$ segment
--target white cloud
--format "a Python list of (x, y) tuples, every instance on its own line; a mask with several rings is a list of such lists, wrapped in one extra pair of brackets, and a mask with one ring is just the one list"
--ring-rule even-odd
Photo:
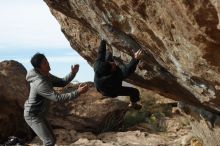
[(2, 49), (6, 48), (6, 45), (5, 47), (2, 43), (0, 46), (0, 49)]
[(78, 53), (71, 49), (69, 43), (61, 31), (60, 26), (57, 21), (54, 17), (50, 12), (48, 7), (43, 0), (0, 0), (0, 17), (1, 21), (0, 26), (0, 61), (7, 60), (15, 60), (23, 64), (28, 71), (33, 68), (30, 61), (32, 55), (37, 52), (44, 53), (48, 59), (52, 69), (51, 71), (55, 74), (62, 76), (69, 72), (71, 64), (80, 63), (80, 69), (75, 79), (81, 81), (92, 81), (94, 74), (92, 68), (88, 64)]
[(1, 25), (0, 30), (1, 34), (0, 35), (0, 45), (3, 44), (7, 47), (21, 47), (25, 46), (34, 47), (41, 47), (52, 48), (69, 47), (69, 44), (67, 40), (64, 36), (60, 29), (60, 26), (53, 16), (50, 12), (48, 7), (43, 0), (21, 0), (17, 1), (13, 0), (9, 0), (2, 2), (1, 1), (0, 10)]
[[(74, 57), (70, 56), (50, 56), (48, 57), (47, 58), (49, 63), (71, 63), (69, 64), (78, 63), (82, 63), (87, 61), (82, 58), (83, 57), (77, 56), (72, 56)], [(15, 60), (21, 63), (27, 64), (25, 63), (30, 63), (30, 58), (16, 58), (12, 59)], [(3, 61), (3, 59), (0, 59), (0, 61)]]
[(47, 58), (50, 63), (54, 62), (52, 63), (75, 63), (84, 62), (85, 61), (82, 57), (78, 56), (72, 56), (74, 57), (66, 56), (61, 56), (55, 57), (49, 56), (51, 57), (47, 57)]
[(64, 53), (64, 55), (71, 56), (76, 55), (74, 56), (79, 56), (79, 54), (77, 52), (73, 51), (71, 52)]
[(17, 58), (13, 59), (0, 59), (0, 63), (2, 61), (10, 60), (14, 60), (19, 62), (23, 64), (27, 64), (30, 63), (30, 59), (24, 58)]

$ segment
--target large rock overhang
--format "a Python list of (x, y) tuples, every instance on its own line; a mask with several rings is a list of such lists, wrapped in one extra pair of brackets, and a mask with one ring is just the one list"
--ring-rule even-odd
[(196, 0), (191, 1), (187, 0), (175, 1), (159, 1), (149, 0), (147, 1), (119, 0), (45, 0), (52, 13), (61, 25), (61, 29), (73, 48), (92, 66), (95, 60), (99, 43), (101, 38), (107, 39), (108, 45), (108, 49), (111, 50), (116, 57), (118, 63), (123, 64), (127, 63), (130, 59), (133, 51), (142, 48), (145, 53), (135, 73), (126, 81), (135, 85), (152, 90), (174, 100), (180, 100), (194, 105), (201, 106), (216, 113), (220, 114), (220, 80), (219, 69), (220, 63), (219, 59), (220, 55), (220, 31), (219, 27), (220, 5), (218, 1), (214, 0)]

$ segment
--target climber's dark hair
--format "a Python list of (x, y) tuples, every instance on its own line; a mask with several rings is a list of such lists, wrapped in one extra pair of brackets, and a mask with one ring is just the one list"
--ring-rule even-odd
[(46, 58), (45, 55), (40, 53), (36, 53), (31, 59), (31, 63), (34, 68), (40, 68), (40, 65), (42, 61), (42, 59)]

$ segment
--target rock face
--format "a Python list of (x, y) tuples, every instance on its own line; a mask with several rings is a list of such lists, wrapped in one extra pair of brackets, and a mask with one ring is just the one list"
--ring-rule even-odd
[(213, 112), (220, 113), (220, 77), (219, 70), (220, 64), (219, 59), (220, 55), (220, 26), (219, 22), (220, 12), (220, 0), (182, 0), (178, 1), (150, 0), (145, 1), (121, 0), (55, 0), (45, 0), (51, 11), (61, 25), (61, 29), (73, 48), (92, 65), (96, 57), (97, 49), (101, 38), (107, 39), (108, 45), (108, 49), (111, 50), (116, 58), (117, 63), (126, 63), (130, 60), (132, 52), (140, 48), (144, 49), (143, 57), (134, 75), (130, 77), (127, 81), (131, 83), (157, 92), (169, 98), (176, 100), (182, 100), (197, 106), (202, 106)]
[(220, 145), (220, 138), (219, 140), (220, 134), (220, 116), (212, 113), (203, 109), (199, 108), (180, 102), (178, 105), (178, 106), (187, 119), (189, 119), (191, 127), (192, 127), (192, 134), (197, 137), (199, 137), (205, 146), (216, 146)]
[[(45, 0), (51, 11), (61, 25), (61, 29), (73, 48), (92, 65), (96, 57), (98, 46), (101, 38), (107, 39), (108, 45), (108, 50), (112, 51), (117, 63), (121, 65), (127, 63), (130, 59), (133, 51), (136, 51), (141, 48), (144, 52), (135, 74), (130, 77), (127, 81), (141, 87), (152, 90), (174, 100), (180, 100), (200, 108), (206, 112), (210, 112), (216, 117), (220, 115), (220, 64), (219, 60), (220, 56), (220, 25), (219, 21), (220, 15), (220, 0), (178, 0), (180, 1), (151, 0), (144, 1), (122, 0)], [(205, 144), (215, 144), (219, 145), (219, 133), (218, 126), (214, 126), (208, 131), (200, 116), (199, 120), (194, 121), (190, 117), (194, 133), (203, 140)], [(213, 118), (213, 124), (219, 118)], [(198, 134), (200, 132), (205, 132), (204, 135)], [(200, 131), (195, 129), (201, 129)]]
[[(112, 108), (122, 110), (121, 105), (124, 105), (118, 101), (117, 102), (118, 106), (115, 105), (116, 101), (114, 99), (110, 102), (110, 100), (106, 101), (106, 99), (100, 99), (100, 96), (94, 88), (92, 87), (86, 95), (82, 95), (76, 100), (67, 104), (59, 103), (61, 104), (52, 104), (51, 109), (52, 114), (50, 117), (51, 122), (57, 140), (56, 143), (58, 146), (62, 145), (79, 146), (145, 146), (180, 146), (204, 146), (202, 145), (194, 145), (189, 143), (200, 143), (199, 139), (193, 136), (188, 120), (178, 113), (172, 115), (172, 105), (173, 101), (166, 99), (166, 100), (162, 97), (149, 92), (143, 89), (139, 91), (146, 96), (142, 102), (144, 107), (140, 111), (129, 109), (124, 118), (124, 122), (122, 128), (113, 131), (96, 134), (90, 132), (86, 128), (85, 124), (86, 122), (90, 130), (92, 126), (99, 129), (103, 126), (97, 126), (104, 124), (100, 124), (101, 119), (106, 119), (108, 122), (108, 118), (104, 118), (104, 114), (101, 112), (106, 112), (107, 116), (115, 112), (110, 110), (108, 112), (107, 108)], [(42, 142), (36, 137), (33, 141), (28, 144), (31, 146), (35, 146), (42, 145)], [(75, 126), (76, 126), (82, 130), (86, 130), (86, 132), (81, 132), (74, 130)], [(72, 86), (71, 88), (65, 87), (64, 92), (68, 90), (72, 90)], [(83, 115), (87, 115), (88, 119), (83, 119)], [(120, 120), (113, 123), (117, 125)], [(117, 118), (121, 116), (116, 114)], [(120, 97), (120, 99), (127, 100), (121, 97)], [(63, 88), (59, 91), (63, 92)], [(91, 116), (87, 114), (91, 112)], [(93, 119), (97, 119), (96, 123)], [(100, 110), (101, 105), (103, 110)], [(103, 104), (105, 100), (106, 105)], [(95, 112), (96, 106), (98, 108)], [(112, 106), (108, 105), (112, 103)], [(88, 96), (90, 97), (83, 97)]]
[[(103, 98), (102, 95), (97, 92), (93, 84), (91, 83), (90, 82), (91, 86), (88, 92), (82, 95), (81, 95), (72, 101), (68, 102), (60, 103), (53, 103), (50, 109), (50, 116), (49, 118), (51, 122), (53, 127), (58, 127), (69, 130), (74, 129), (78, 131), (89, 132), (99, 133), (107, 131), (118, 130), (124, 120), (124, 117), (126, 112), (128, 108), (128, 104), (125, 102), (112, 98)], [(67, 86), (64, 90), (59, 92), (68, 92), (69, 90), (73, 90), (74, 88), (70, 86)]]
[(168, 145), (172, 146), (172, 144), (165, 136), (161, 136), (154, 134), (149, 134), (145, 132), (135, 131), (127, 131), (127, 132), (109, 133), (105, 133), (101, 135), (98, 136), (99, 139), (95, 140), (90, 140), (83, 138), (80, 139), (70, 146), (82, 146), (86, 145), (91, 146), (120, 146), (124, 145), (133, 146), (146, 146), (153, 145), (151, 146), (164, 145)]
[[(204, 146), (201, 144), (202, 145), (196, 144), (190, 144), (192, 139), (193, 140), (199, 142), (190, 135), (191, 134), (181, 137), (183, 139), (177, 139), (174, 141), (176, 135), (170, 136), (156, 134), (152, 133), (142, 132), (139, 130), (134, 131), (118, 132), (111, 132), (105, 133), (98, 135), (97, 136), (91, 133), (78, 133), (74, 130), (70, 131), (60, 130), (54, 131), (60, 134), (55, 135), (57, 136), (57, 145), (82, 146), (125, 146), (123, 145), (130, 146), (169, 146), (175, 146), (179, 145), (184, 146)], [(33, 146), (38, 146), (42, 145), (39, 139), (37, 138), (36, 138), (28, 145)]]
[(23, 138), (22, 135), (29, 135), (28, 127), (27, 126), (23, 118), (23, 107), (24, 103), (28, 96), (29, 92), (29, 87), (25, 79), (26, 73), (26, 69), (20, 63), (13, 61), (5, 61), (0, 63), (0, 108), (0, 143), (5, 140), (8, 136), (12, 136), (13, 135)]

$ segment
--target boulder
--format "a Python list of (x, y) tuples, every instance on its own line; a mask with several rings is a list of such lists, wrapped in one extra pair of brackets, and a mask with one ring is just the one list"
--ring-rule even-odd
[[(92, 66), (95, 60), (97, 53), (97, 49), (102, 38), (108, 41), (107, 49), (114, 53), (116, 64), (123, 65), (129, 62), (133, 53), (139, 49), (143, 49), (143, 55), (135, 73), (125, 81), (143, 88), (149, 89), (171, 99), (178, 101), (182, 101), (193, 106), (198, 110), (202, 109), (207, 112), (216, 116), (220, 116), (220, 64), (219, 60), (220, 54), (220, 0), (183, 0), (179, 1), (149, 0), (145, 1), (121, 0), (61, 0), (44, 0), (49, 7), (53, 15), (58, 21), (61, 26), (61, 29), (73, 48)], [(206, 130), (203, 120), (195, 120), (192, 124), (194, 133), (203, 140), (205, 144), (214, 145), (218, 143), (219, 132), (216, 126), (212, 126), (212, 130)], [(197, 134), (204, 131), (204, 136)]]
[(183, 102), (179, 102), (178, 104), (178, 108), (180, 109), (183, 114), (188, 120), (189, 121), (192, 128), (192, 134), (196, 137), (200, 139), (201, 142), (202, 140), (203, 145), (208, 146), (216, 146), (220, 145), (220, 138), (219, 140), (220, 134), (220, 116), (218, 115), (205, 110), (205, 109), (189, 105)]
[(219, 61), (220, 35), (220, 26), (219, 21), (220, 11), (219, 9), (220, 1), (216, 0), (195, 0), (191, 1), (187, 0), (176, 1), (150, 0), (146, 1), (120, 0), (62, 0), (45, 0), (52, 13), (61, 25), (61, 30), (69, 41), (71, 45), (81, 56), (87, 60), (90, 65), (94, 63), (101, 38), (106, 39), (108, 43), (108, 50), (112, 51), (116, 62), (121, 65), (127, 64), (131, 57), (133, 52), (141, 49), (144, 51), (143, 56), (136, 72), (126, 81), (141, 87), (152, 90), (169, 98), (176, 100), (181, 100), (196, 106), (203, 107), (213, 112), (220, 113), (220, 73), (219, 69), (220, 65)]
[[(96, 91), (96, 89), (92, 83), (90, 83), (91, 87), (87, 93), (81, 95), (72, 101), (60, 103), (52, 103), (51, 105), (49, 117), (51, 123), (53, 127), (57, 128), (59, 127), (63, 129), (74, 129), (81, 132), (90, 132), (99, 133), (103, 132), (108, 131), (118, 130), (123, 122), (125, 113), (128, 109), (128, 103), (119, 100), (115, 98), (104, 97)], [(65, 93), (74, 90), (74, 87), (70, 87), (73, 85), (71, 85), (64, 88), (66, 89), (59, 91)]]
[(23, 65), (15, 61), (2, 61), (4, 62), (0, 62), (0, 90), (1, 88), (0, 95), (0, 143), (6, 140), (8, 136), (13, 136), (11, 135), (17, 136), (21, 138), (27, 138), (27, 137), (30, 133), (29, 129), (26, 124), (23, 117), (23, 111), (24, 103), (28, 96), (29, 92), (29, 86), (25, 79), (26, 74), (26, 70)]

